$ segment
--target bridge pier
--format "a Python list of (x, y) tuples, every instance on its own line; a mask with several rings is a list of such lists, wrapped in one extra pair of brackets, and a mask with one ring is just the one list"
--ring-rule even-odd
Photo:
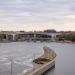
[(34, 37), (34, 41), (36, 41), (36, 35), (35, 33), (33, 39)]
[(12, 40), (15, 41), (15, 34), (12, 34), (13, 38)]
[(6, 36), (6, 40), (10, 39), (9, 38), (7, 33)]

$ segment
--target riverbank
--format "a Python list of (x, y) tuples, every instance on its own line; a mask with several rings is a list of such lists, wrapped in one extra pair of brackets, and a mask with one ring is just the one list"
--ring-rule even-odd
[(31, 41), (0, 41), (0, 43), (7, 43), (20, 42), (25, 42), (29, 43), (32, 42), (36, 43), (39, 42), (43, 43), (44, 42), (49, 43), (53, 42), (60, 43), (66, 43), (71, 44), (75, 44), (75, 42), (69, 41), (41, 41), (43, 42), (39, 41), (35, 41), (37, 42)]
[(75, 44), (75, 42), (64, 40), (66, 41), (56, 41), (56, 43), (66, 43)]

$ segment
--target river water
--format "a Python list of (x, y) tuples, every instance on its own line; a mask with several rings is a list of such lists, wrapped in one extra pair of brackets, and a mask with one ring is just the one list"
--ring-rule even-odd
[(52, 42), (48, 43), (46, 42), (35, 42), (37, 43), (32, 42), (26, 43), (28, 42), (13, 42), (11, 43), (0, 43), (0, 75), (20, 75), (20, 74), (23, 70), (27, 70), (33, 68), (34, 64), (33, 66), (32, 60), (35, 58), (36, 58), (42, 54), (43, 54), (43, 46), (47, 46), (54, 50), (56, 52), (57, 56), (55, 60), (56, 61), (55, 65), (55, 69), (52, 70), (45, 73), (44, 75), (75, 75), (75, 57), (74, 59), (75, 55), (75, 44), (58, 43)]

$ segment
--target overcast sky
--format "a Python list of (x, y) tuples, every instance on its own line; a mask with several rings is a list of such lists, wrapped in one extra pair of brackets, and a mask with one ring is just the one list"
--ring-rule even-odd
[(33, 30), (31, 31), (38, 30), (50, 29), (63, 30), (75, 30), (75, 0), (0, 0), (0, 30), (24, 30), (29, 31)]

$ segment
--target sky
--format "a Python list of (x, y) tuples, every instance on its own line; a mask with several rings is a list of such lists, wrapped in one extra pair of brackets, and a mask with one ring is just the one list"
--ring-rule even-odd
[(48, 29), (56, 29), (58, 31), (63, 31), (61, 30), (68, 31), (75, 31), (75, 0), (0, 0), (0, 29), (1, 31), (4, 30), (10, 31), (11, 30), (17, 31), (18, 30), (32, 31), (36, 30), (36, 31)]

